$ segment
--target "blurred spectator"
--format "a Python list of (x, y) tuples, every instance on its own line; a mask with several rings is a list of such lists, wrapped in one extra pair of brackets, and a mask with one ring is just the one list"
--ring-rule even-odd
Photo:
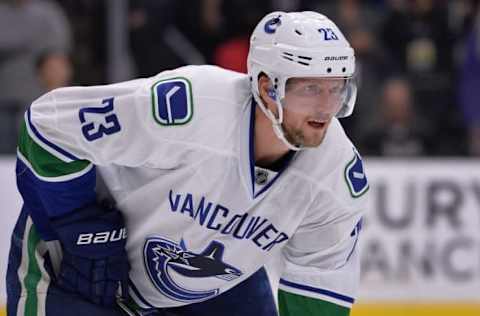
[(71, 24), (74, 40), (70, 55), (71, 61), (75, 70), (73, 80), (76, 84), (91, 85), (107, 83), (107, 47), (108, 43), (107, 36), (108, 31), (107, 27), (108, 23), (107, 11), (110, 1), (84, 0), (57, 0), (57, 2), (64, 9)]
[(37, 68), (37, 76), (40, 85), (43, 90), (42, 92), (47, 92), (51, 90), (69, 85), (71, 83), (72, 73), (72, 66), (69, 58), (66, 54), (59, 52), (48, 52), (41, 55), (37, 60), (36, 66)]
[(14, 154), (16, 150), (19, 120), (23, 117), (23, 108), (22, 104), (19, 103), (12, 100), (0, 100), (0, 135), (2, 135), (0, 142), (0, 154)]
[[(130, 34), (130, 45), (132, 54), (137, 70), (137, 75), (141, 77), (146, 77), (154, 75), (163, 70), (180, 66), (192, 61), (191, 59), (185, 61), (183, 55), (173, 46), (166, 36), (167, 33), (174, 34), (177, 38), (176, 43), (186, 43), (187, 47), (189, 43), (185, 36), (179, 32), (175, 25), (175, 8), (174, 1), (166, 0), (142, 0), (140, 1), (130, 1), (130, 10), (128, 15)], [(187, 51), (184, 54), (194, 54)], [(201, 55), (200, 60), (204, 60)]]
[[(340, 25), (356, 51), (358, 96), (354, 115), (341, 121), (350, 137), (357, 141), (365, 140), (367, 150), (377, 154), (390, 154), (396, 151), (411, 154), (459, 155), (467, 151), (463, 140), (469, 138), (469, 153), (480, 156), (480, 107), (477, 103), (480, 83), (480, 44), (478, 8), (479, 0), (437, 1), (429, 0), (270, 0), (266, 1), (222, 0), (130, 0), (128, 19), (131, 53), (140, 77), (151, 76), (163, 70), (187, 64), (213, 63), (229, 69), (245, 72), (250, 33), (257, 20), (266, 12), (272, 10), (313, 10), (326, 14)], [(86, 84), (105, 83), (107, 19), (106, 15), (110, 2), (90, 0), (0, 0), (0, 133), (11, 135), (29, 102), (44, 92), (65, 83)], [(408, 82), (397, 79), (408, 87), (401, 93), (401, 84), (386, 84), (384, 95), (379, 93), (382, 83), (396, 73), (404, 73)], [(415, 95), (415, 102), (397, 102), (410, 105), (393, 107), (392, 94), (404, 95), (404, 101)], [(417, 140), (403, 149), (385, 144), (400, 144), (399, 139)], [(75, 41), (71, 41), (70, 26), (61, 8), (66, 12), (71, 22)], [(425, 140), (425, 135), (434, 135), (439, 141)], [(382, 135), (382, 142), (372, 139), (371, 135)], [(404, 128), (390, 128), (391, 121)], [(8, 145), (8, 151), (14, 151), (14, 142)], [(49, 58), (42, 52), (56, 52)], [(66, 56), (72, 45), (74, 54)], [(380, 112), (377, 104), (386, 104)], [(468, 124), (468, 138), (464, 128), (464, 124)], [(43, 66), (36, 69), (36, 63)]]
[(231, 0), (224, 2), (222, 10), (225, 17), (225, 21), (226, 39), (218, 44), (214, 51), (213, 59), (213, 63), (227, 69), (245, 73), (247, 72), (247, 66), (246, 61), (249, 48), (249, 37), (256, 24), (270, 9), (269, 5), (266, 1), (261, 4), (255, 2), (238, 0)]
[(243, 73), (247, 73), (247, 66), (246, 59), (248, 54), (249, 46), (249, 40), (248, 36), (240, 36), (231, 39), (219, 44), (214, 53), (213, 63), (223, 68)]
[(352, 0), (342, 0), (328, 3), (319, 3), (314, 8), (320, 12), (325, 14), (338, 23), (341, 28), (350, 42), (355, 51), (356, 59), (356, 78), (359, 89), (356, 105), (355, 112), (353, 116), (340, 120), (350, 138), (356, 143), (364, 138), (373, 119), (377, 117), (377, 113), (376, 105), (379, 101), (378, 88), (382, 83), (393, 71), (393, 65), (377, 37), (382, 20), (378, 8), (364, 1)]
[(421, 124), (415, 115), (415, 109), (413, 99), (412, 90), (409, 84), (405, 79), (397, 78), (387, 80), (382, 91), (382, 100), (378, 109), (381, 119), (365, 137), (361, 143), (361, 152), (366, 155), (386, 156), (397, 157), (408, 157), (424, 155), (428, 153), (427, 142), (427, 131), (423, 129), (424, 124)]
[[(38, 96), (53, 89), (68, 85), (71, 81), (72, 73), (72, 68), (70, 60), (66, 54), (62, 52), (48, 52), (40, 55), (35, 62), (36, 80)], [(0, 132), (3, 135), (8, 135), (8, 137), (2, 137), (0, 144), (0, 153), (7, 154), (11, 154), (15, 153), (17, 142), (17, 137), (20, 123), (23, 118), (24, 110), (24, 105), (13, 100), (0, 100), (0, 106), (1, 110), (0, 115)]]
[(470, 33), (476, 16), (477, 8), (480, 3), (480, 0), (458, 0), (456, 1), (448, 1), (449, 22), (450, 28), (455, 35), (455, 39), (463, 41), (468, 34)]
[(354, 115), (340, 121), (345, 128), (349, 137), (356, 141), (362, 139), (368, 131), (368, 126), (378, 117), (377, 112), (378, 110), (376, 105), (380, 102), (379, 88), (387, 77), (392, 74), (392, 67), (390, 61), (380, 45), (375, 39), (375, 34), (365, 29), (360, 29), (352, 31), (349, 35), (352, 46), (355, 50), (356, 58), (356, 78), (358, 90), (357, 100)]
[(71, 42), (70, 26), (61, 8), (54, 2), (43, 0), (10, 0), (0, 2), (0, 135), (10, 135), (0, 141), (0, 153), (15, 153), (16, 137), (19, 123), (22, 119), (24, 111), (32, 101), (42, 93), (42, 89), (38, 83), (35, 72), (35, 61), (41, 52), (49, 50), (63, 52), (69, 51)]
[(40, 92), (35, 75), (35, 60), (41, 52), (49, 50), (68, 52), (70, 48), (71, 41), (70, 26), (62, 10), (56, 3), (45, 0), (12, 0), (0, 2), (0, 95), (3, 100), (11, 100), (25, 107), (34, 99), (39, 96)]
[(470, 154), (480, 156), (480, 71), (480, 6), (477, 10), (477, 15), (472, 30), (467, 38), (465, 56), (461, 71), (461, 78), (459, 86), (459, 103), (464, 115), (464, 117), (468, 127), (468, 142)]
[(223, 36), (223, 16), (221, 10), (223, 0), (201, 0), (195, 1), (179, 0), (175, 1), (169, 0), (142, 0), (140, 1), (130, 1), (130, 11), (129, 15), (130, 37), (132, 53), (139, 76), (151, 76), (165, 69), (169, 69), (188, 64), (199, 64), (212, 63), (214, 49)]
[(449, 26), (448, 6), (445, 1), (421, 0), (390, 0), (391, 9), (383, 26), (381, 37), (387, 50), (397, 62), (401, 70), (406, 73), (413, 89), (417, 100), (422, 106), (416, 109), (416, 115), (421, 117), (427, 126), (439, 140), (432, 149), (431, 154), (442, 155), (458, 155), (464, 151), (464, 146), (458, 140), (464, 138), (464, 129), (461, 122), (458, 108), (455, 104), (455, 93), (452, 87), (457, 75), (454, 66), (453, 54), (455, 43), (453, 34)]
[(226, 1), (222, 0), (199, 0), (195, 1), (185, 0), (176, 0), (177, 6), (176, 15), (176, 24), (178, 28), (198, 51), (203, 57), (203, 63), (212, 64), (214, 51), (219, 42), (223, 40), (225, 36), (225, 22), (224, 13), (222, 9)]
[(454, 41), (454, 37), (449, 27), (449, 22), (448, 7), (442, 2), (431, 0), (415, 0), (410, 1), (405, 11), (401, 12), (394, 12), (391, 17), (386, 23), (383, 38), (389, 49), (391, 54), (397, 57), (403, 67), (402, 70), (407, 71), (412, 75), (420, 76), (422, 75), (434, 80), (429, 83), (424, 83), (425, 87), (433, 84), (437, 87), (445, 86), (444, 77), (448, 75), (452, 70), (453, 66), (452, 49)]
[(452, 49), (453, 37), (449, 28), (447, 7), (441, 2), (430, 0), (395, 0), (390, 1), (391, 9), (382, 28), (382, 38), (385, 45), (389, 52), (401, 64), (402, 70), (412, 74), (423, 74), (442, 73), (451, 71), (453, 64), (452, 55)]
[(359, 28), (375, 33), (378, 29), (382, 20), (381, 15), (377, 12), (376, 7), (367, 2), (358, 0), (340, 0), (336, 1), (318, 2), (313, 8), (319, 12), (326, 15), (334, 21), (337, 21), (344, 33), (349, 34)]

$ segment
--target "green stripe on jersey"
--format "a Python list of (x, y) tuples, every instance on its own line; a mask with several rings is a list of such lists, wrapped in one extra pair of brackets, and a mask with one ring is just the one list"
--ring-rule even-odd
[(350, 312), (350, 309), (336, 304), (318, 299), (308, 297), (287, 292), (280, 289), (278, 291), (278, 301), (280, 313), (280, 316), (313, 316), (317, 315), (322, 316), (348, 316)]
[(40, 240), (40, 238), (33, 225), (32, 225), (29, 232), (28, 237), (27, 250), (28, 262), (27, 273), (24, 279), (24, 284), (26, 291), (26, 296), (25, 311), (24, 316), (36, 316), (37, 314), (38, 299), (37, 294), (37, 287), (39, 282), (41, 278), (41, 271), (36, 258), (36, 249)]
[(20, 152), (30, 163), (37, 174), (44, 177), (58, 177), (78, 172), (84, 169), (89, 165), (89, 161), (83, 160), (74, 161), (69, 163), (63, 161), (53, 155), (44, 149), (33, 140), (28, 133), (25, 122), (23, 122), (20, 131), (18, 148)]
[(117, 304), (127, 315), (136, 316), (142, 316), (143, 314), (141, 311), (143, 310), (137, 303), (130, 298), (126, 299), (121, 299), (117, 300)]

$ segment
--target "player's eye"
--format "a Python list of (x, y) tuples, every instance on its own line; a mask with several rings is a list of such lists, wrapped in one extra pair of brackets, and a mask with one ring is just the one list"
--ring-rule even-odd
[(338, 86), (336, 87), (334, 87), (329, 90), (331, 94), (338, 95), (342, 93), (343, 93), (344, 89), (342, 87)]
[(319, 95), (324, 92), (323, 91), (324, 89), (318, 85), (314, 84), (309, 84), (300, 88), (299, 91), (300, 94), (306, 96), (314, 96)]

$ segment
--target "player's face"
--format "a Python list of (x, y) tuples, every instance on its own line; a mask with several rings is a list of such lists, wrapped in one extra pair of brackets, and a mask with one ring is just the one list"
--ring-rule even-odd
[(315, 147), (320, 145), (324, 138), (328, 127), (332, 119), (338, 112), (341, 108), (345, 97), (345, 79), (341, 78), (294, 78), (287, 81), (285, 97), (281, 102), (284, 110), (284, 117), (283, 128), (288, 141), (298, 146), (309, 147)]

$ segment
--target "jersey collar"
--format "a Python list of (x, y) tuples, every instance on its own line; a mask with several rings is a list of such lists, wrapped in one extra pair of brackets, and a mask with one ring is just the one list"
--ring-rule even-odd
[(245, 128), (241, 133), (240, 165), (241, 171), (245, 186), (253, 199), (263, 196), (266, 191), (274, 184), (289, 164), (294, 156), (294, 154), (290, 154), (284, 161), (283, 165), (279, 168), (277, 173), (262, 186), (256, 185), (255, 180), (255, 159), (254, 146), (255, 138), (254, 140), (255, 122), (255, 111), (256, 103), (252, 97), (252, 101), (243, 114), (242, 126)]

